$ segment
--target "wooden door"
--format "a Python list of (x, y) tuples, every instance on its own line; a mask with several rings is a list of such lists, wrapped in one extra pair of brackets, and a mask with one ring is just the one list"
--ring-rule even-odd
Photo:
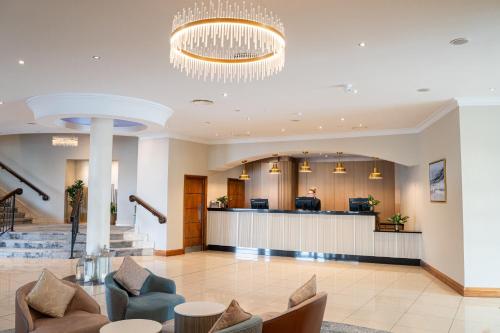
[(185, 175), (184, 180), (184, 201), (183, 228), (184, 238), (183, 242), (185, 252), (202, 251), (205, 244), (206, 222), (206, 192), (207, 178), (204, 176), (193, 176)]
[(229, 178), (228, 177), (227, 184), (228, 206), (228, 208), (245, 208), (245, 181), (237, 179)]

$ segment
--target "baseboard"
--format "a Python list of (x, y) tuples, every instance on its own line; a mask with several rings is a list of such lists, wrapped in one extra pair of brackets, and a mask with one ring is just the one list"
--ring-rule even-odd
[(464, 296), (464, 286), (452, 278), (435, 268), (427, 263), (423, 260), (421, 260), (421, 267), (439, 280), (450, 287), (458, 293), (463, 296)]
[(421, 259), (421, 265), (425, 270), (438, 279), (450, 287), (454, 290), (461, 295), (465, 297), (500, 297), (500, 288), (487, 288), (469, 287), (465, 287), (461, 284), (442, 272), (438, 270)]
[(184, 253), (184, 249), (175, 249), (171, 250), (154, 250), (154, 255), (157, 256), (168, 256), (166, 257), (172, 256), (183, 255)]
[(471, 287), (468, 287), (464, 288), (464, 296), (467, 297), (500, 297), (500, 288), (483, 288)]

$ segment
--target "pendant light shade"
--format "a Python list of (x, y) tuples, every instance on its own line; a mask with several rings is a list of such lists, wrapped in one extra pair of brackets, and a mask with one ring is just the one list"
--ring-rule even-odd
[(381, 173), (377, 167), (377, 162), (378, 158), (374, 158), (374, 163), (372, 172), (370, 173), (368, 178), (371, 180), (379, 180), (383, 179), (382, 173)]
[(299, 170), (300, 173), (311, 173), (312, 171), (312, 170), (307, 159), (307, 156), (308, 152), (303, 152), (304, 156), (305, 156), (304, 159), (303, 163), (300, 165)]
[(346, 174), (346, 169), (343, 162), (342, 161), (342, 152), (337, 152), (338, 160), (336, 164), (336, 166), (333, 172), (335, 174)]
[(269, 168), (269, 174), (271, 174), (276, 175), (281, 174), (281, 170), (280, 170), (278, 165), (279, 161), (279, 159), (278, 154), (273, 154), (273, 157), (277, 158), (277, 160), (272, 162), (272, 166), (270, 170)]
[(240, 180), (244, 180), (246, 181), (251, 179), (248, 173), (247, 174), (246, 165), (247, 161), (245, 160), (241, 162), (243, 166), (242, 172), (240, 176), (239, 177)]

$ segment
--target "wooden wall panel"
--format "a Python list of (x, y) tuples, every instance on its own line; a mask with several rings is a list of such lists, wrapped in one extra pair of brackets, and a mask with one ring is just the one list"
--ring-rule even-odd
[(347, 170), (347, 174), (333, 174), (333, 170), (335, 166), (335, 162), (310, 162), (313, 173), (298, 173), (298, 196), (305, 195), (310, 187), (317, 187), (317, 197), (322, 200), (322, 210), (336, 210), (341, 211), (348, 210), (348, 206), (349, 198), (358, 197), (366, 197), (371, 193), (376, 199), (381, 200), (381, 204), (377, 206), (376, 211), (380, 212), (380, 219), (383, 220), (395, 213), (395, 184), (394, 163), (386, 161), (378, 161), (377, 165), (382, 173), (384, 178), (381, 180), (369, 180), (368, 176), (372, 169), (373, 165), (373, 161), (353, 161), (344, 163)]

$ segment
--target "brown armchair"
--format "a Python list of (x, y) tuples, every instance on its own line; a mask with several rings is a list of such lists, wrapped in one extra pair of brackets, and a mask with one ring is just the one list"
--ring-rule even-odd
[(60, 318), (55, 318), (49, 317), (29, 307), (25, 300), (27, 296), (37, 282), (31, 282), (21, 287), (16, 291), (15, 308), (15, 333), (99, 333), (100, 328), (109, 322), (106, 316), (101, 315), (100, 307), (98, 303), (78, 285), (63, 279), (63, 282), (76, 288), (76, 292), (66, 311), (64, 317)]
[(315, 296), (292, 308), (282, 313), (268, 313), (261, 316), (263, 319), (263, 326), (262, 333), (280, 333), (284, 332), (291, 333), (320, 333), (324, 315), (327, 299), (327, 293), (321, 292)]

